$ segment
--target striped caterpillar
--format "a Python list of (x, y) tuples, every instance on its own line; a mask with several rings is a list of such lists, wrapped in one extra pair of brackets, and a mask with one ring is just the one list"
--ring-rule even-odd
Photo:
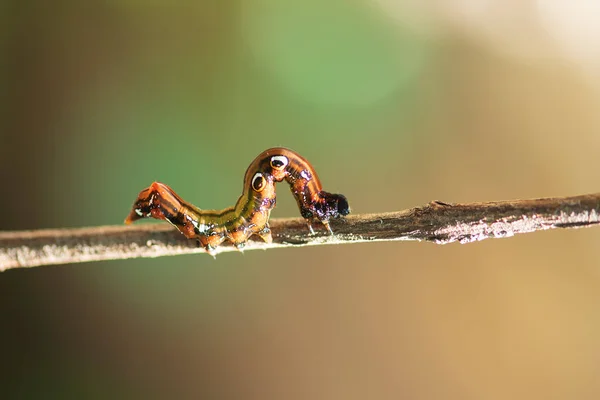
[(182, 199), (167, 185), (156, 182), (140, 192), (125, 223), (129, 224), (138, 219), (149, 217), (167, 221), (176, 227), (186, 237), (195, 239), (210, 253), (214, 253), (217, 247), (227, 239), (239, 249), (243, 249), (248, 239), (255, 234), (261, 237), (265, 242), (270, 243), (272, 238), (268, 222), (271, 210), (275, 207), (276, 200), (275, 183), (285, 181), (289, 184), (302, 216), (306, 221), (311, 234), (315, 233), (311, 224), (316, 220), (320, 221), (329, 232), (333, 234), (328, 220), (349, 214), (350, 210), (347, 200), (343, 195), (323, 191), (318, 176), (309, 162), (294, 151), (284, 148), (271, 148), (258, 155), (246, 170), (242, 194), (234, 206), (223, 210), (202, 210)]

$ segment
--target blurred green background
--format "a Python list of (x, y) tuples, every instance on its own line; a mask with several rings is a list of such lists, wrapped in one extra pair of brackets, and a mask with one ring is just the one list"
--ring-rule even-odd
[[(8, 1), (0, 2), (0, 158), (2, 230), (121, 224), (138, 192), (154, 180), (166, 182), (186, 199), (202, 208), (225, 208), (239, 197), (244, 170), (256, 155), (270, 146), (290, 146), (313, 163), (327, 190), (346, 194), (355, 213), (394, 211), (433, 201), (464, 202), (581, 194), (599, 191), (598, 154), (600, 143), (600, 6), (591, 1), (569, 4), (557, 0), (477, 1), (312, 0), (180, 1)], [(0, 275), (0, 397), (20, 399), (56, 398), (193, 399), (467, 399), (597, 399), (600, 395), (600, 265), (598, 249), (600, 228), (543, 232), (461, 246), (394, 242), (226, 254), (215, 258), (199, 255), (12, 270)], [(281, 186), (274, 217), (299, 216), (288, 189)]]

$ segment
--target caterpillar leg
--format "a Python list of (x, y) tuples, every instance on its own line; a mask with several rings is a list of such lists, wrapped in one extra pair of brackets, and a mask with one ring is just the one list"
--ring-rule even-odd
[(271, 231), (269, 225), (267, 224), (263, 230), (262, 230), (257, 233), (261, 238), (264, 242), (268, 243), (272, 243), (273, 240), (272, 237)]
[(216, 250), (219, 245), (224, 242), (225, 238), (223, 235), (216, 234), (207, 236), (201, 235), (197, 236), (197, 239), (200, 245), (204, 248), (206, 252), (214, 257), (216, 254)]
[(333, 232), (331, 228), (328, 220), (323, 220), (321, 222), (327, 230), (331, 236), (332, 234), (333, 236)]
[[(306, 219), (306, 223), (309, 230), (310, 235), (316, 235), (315, 231), (313, 227), (313, 223), (316, 218), (308, 218), (310, 219)], [(328, 220), (320, 220), (320, 223), (323, 225), (330, 235), (334, 234), (331, 228)]]
[(314, 228), (313, 228), (311, 219), (306, 219), (307, 226), (309, 230), (310, 235), (315, 235), (315, 233)]
[[(236, 231), (228, 234), (227, 239), (231, 241), (233, 245), (238, 251), (243, 252), (245, 247), (247, 243), (247, 236), (241, 231)], [(267, 243), (272, 243), (272, 236), (270, 228), (269, 228), (268, 223), (263, 229), (255, 233), (261, 237), (261, 239)]]
[(226, 239), (229, 240), (232, 244), (238, 251), (243, 252), (248, 238), (249, 237), (246, 232), (243, 226), (242, 225), (229, 228), (232, 230), (227, 231), (225, 234)]

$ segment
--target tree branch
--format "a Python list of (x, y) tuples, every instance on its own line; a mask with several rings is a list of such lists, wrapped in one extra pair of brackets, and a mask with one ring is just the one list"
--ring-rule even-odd
[[(600, 224), (600, 193), (583, 196), (464, 204), (450, 204), (434, 201), (424, 206), (402, 211), (377, 214), (353, 215), (343, 219), (332, 221), (333, 237), (322, 230), (311, 236), (303, 219), (271, 219), (270, 224), (273, 236), (273, 243), (267, 244), (253, 238), (247, 244), (245, 250), (378, 241), (407, 240), (429, 241), (439, 244), (454, 242), (468, 243), (485, 239), (509, 237), (516, 234), (556, 228), (577, 228)], [(14, 268), (93, 261), (174, 255), (179, 254), (204, 253), (204, 249), (198, 248), (194, 240), (187, 239), (172, 227), (166, 224), (145, 224), (134, 226), (112, 226), (70, 229), (0, 232), (0, 271)], [(228, 242), (217, 248), (217, 253), (236, 250)]]

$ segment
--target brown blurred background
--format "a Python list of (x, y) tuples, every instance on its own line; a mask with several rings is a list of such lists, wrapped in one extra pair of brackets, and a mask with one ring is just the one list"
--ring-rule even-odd
[[(597, 192), (600, 137), (600, 4), (593, 0), (569, 3), (559, 0), (446, 0), (160, 1), (112, 0), (70, 1), (10, 0), (0, 3), (0, 210), (0, 230), (121, 224), (139, 190), (156, 180), (168, 183), (186, 199), (202, 208), (225, 208), (237, 200), (245, 167), (264, 148), (283, 145), (297, 150), (314, 164), (327, 190), (346, 194), (355, 213), (401, 210), (434, 200), (457, 202), (572, 195)], [(466, 245), (437, 246), (425, 243), (376, 243), (221, 255), (215, 259), (201, 255), (49, 267), (0, 273), (0, 397), (12, 399), (80, 398), (93, 399), (595, 399), (600, 397), (600, 293), (599, 228), (542, 232)], [(280, 188), (275, 218), (299, 215), (287, 188)]]

